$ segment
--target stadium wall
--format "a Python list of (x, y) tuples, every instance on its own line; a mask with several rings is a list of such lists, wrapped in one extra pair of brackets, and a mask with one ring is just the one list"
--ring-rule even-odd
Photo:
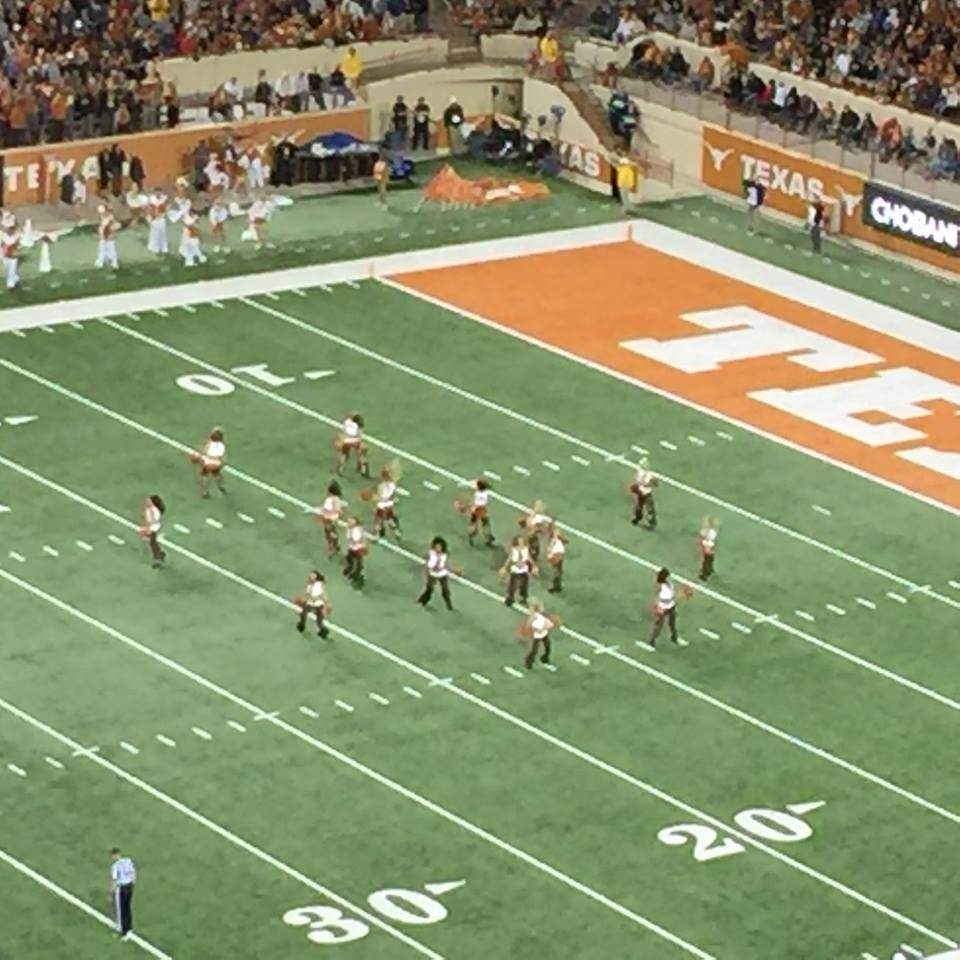
[(96, 190), (98, 172), (97, 153), (116, 142), (128, 156), (139, 155), (144, 163), (148, 187), (157, 184), (169, 184), (189, 170), (191, 153), (200, 141), (221, 142), (231, 135), (242, 142), (265, 146), (274, 138), (287, 136), (301, 143), (323, 133), (343, 130), (367, 140), (370, 135), (370, 110), (365, 107), (335, 110), (239, 122), (191, 126), (178, 129), (15, 149), (5, 152), (3, 167), (3, 204), (8, 207), (58, 201), (60, 179), (68, 173), (83, 180), (91, 194)]
[[(304, 48), (288, 48), (265, 51), (248, 51), (196, 59), (178, 58), (162, 61), (158, 65), (160, 75), (176, 83), (180, 96), (210, 92), (231, 77), (236, 77), (243, 85), (251, 87), (256, 83), (258, 72), (263, 68), (272, 84), (284, 72), (292, 74), (318, 66), (323, 75), (328, 75), (348, 50), (343, 46), (315, 46)], [(446, 63), (449, 41), (440, 37), (421, 37), (396, 40), (384, 40), (354, 45), (366, 68), (411, 65), (424, 66), (434, 62), (438, 65)]]

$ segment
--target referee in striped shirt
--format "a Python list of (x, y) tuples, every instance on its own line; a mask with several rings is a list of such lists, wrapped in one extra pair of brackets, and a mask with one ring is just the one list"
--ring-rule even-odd
[(133, 925), (132, 908), (132, 902), (137, 875), (135, 864), (131, 858), (121, 855), (120, 849), (115, 847), (111, 851), (111, 865), (110, 869), (111, 887), (111, 894), (114, 901), (118, 933), (121, 938), (127, 938), (132, 932)]

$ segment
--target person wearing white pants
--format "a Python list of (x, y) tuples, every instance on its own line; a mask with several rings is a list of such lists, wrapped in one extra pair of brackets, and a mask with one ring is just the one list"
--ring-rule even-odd
[(167, 196), (158, 188), (150, 196), (148, 211), (149, 229), (148, 250), (153, 253), (160, 254), (167, 254), (169, 250), (166, 219), (168, 204)]
[(99, 268), (109, 267), (115, 270), (119, 269), (118, 257), (115, 236), (119, 226), (105, 206), (101, 205), (100, 210), (100, 219), (98, 229), (98, 245), (95, 266)]
[(18, 268), (21, 237), (15, 216), (8, 212), (3, 214), (0, 224), (2, 231), (0, 235), (0, 247), (2, 253), (7, 291), (19, 287), (20, 280)]
[(182, 217), (183, 232), (181, 242), (181, 251), (185, 266), (190, 267), (206, 262), (206, 258), (202, 252), (200, 244), (198, 218), (191, 210), (186, 210)]

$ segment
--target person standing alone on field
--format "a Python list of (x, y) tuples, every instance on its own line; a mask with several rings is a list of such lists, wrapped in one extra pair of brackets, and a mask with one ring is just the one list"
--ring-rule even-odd
[(163, 499), (157, 494), (152, 494), (146, 500), (143, 507), (142, 524), (139, 530), (140, 537), (146, 541), (151, 552), (153, 569), (158, 569), (164, 565), (166, 554), (159, 545), (158, 537), (162, 524), (162, 518), (166, 508)]
[(376, 161), (373, 167), (373, 177), (375, 181), (377, 189), (377, 202), (380, 207), (387, 210), (387, 189), (389, 177), (389, 165), (381, 155)]
[(816, 200), (810, 205), (808, 213), (808, 223), (812, 247), (815, 253), (820, 254), (822, 246), (822, 234), (825, 223), (825, 204), (820, 200)]
[(699, 543), (701, 558), (701, 563), (699, 573), (699, 579), (705, 582), (713, 574), (716, 550), (719, 531), (719, 522), (718, 518), (707, 516), (704, 520), (699, 535)]
[(755, 232), (759, 211), (764, 201), (765, 195), (765, 188), (757, 181), (748, 179), (744, 181), (744, 194), (747, 206), (746, 216), (747, 230), (751, 234)]
[(545, 611), (541, 603), (535, 600), (530, 603), (530, 611), (519, 630), (520, 637), (527, 642), (527, 650), (524, 661), (525, 667), (531, 670), (538, 653), (542, 650), (540, 661), (545, 664), (549, 664), (551, 650), (550, 631), (560, 625), (559, 618), (552, 616)]
[(329, 602), (327, 596), (325, 578), (318, 570), (311, 570), (308, 576), (304, 595), (295, 601), (301, 610), (297, 624), (297, 631), (304, 633), (308, 618), (311, 614), (315, 619), (319, 636), (324, 639), (330, 634), (324, 619), (329, 615)]
[(135, 864), (131, 858), (122, 856), (119, 848), (114, 847), (111, 851), (111, 865), (110, 869), (111, 895), (114, 903), (118, 934), (122, 938), (126, 938), (132, 933), (133, 927), (132, 902), (137, 875)]
[(679, 637), (677, 629), (676, 618), (677, 590), (670, 578), (670, 571), (666, 568), (662, 568), (657, 572), (656, 583), (656, 595), (653, 608), (653, 625), (647, 642), (651, 648), (655, 647), (657, 638), (662, 630), (664, 623), (668, 624), (673, 642), (680, 646), (687, 646), (687, 642)]

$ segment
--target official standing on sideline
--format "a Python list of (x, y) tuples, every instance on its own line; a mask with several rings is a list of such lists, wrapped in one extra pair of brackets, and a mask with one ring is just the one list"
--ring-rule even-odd
[(765, 196), (765, 190), (762, 184), (754, 180), (749, 179), (744, 181), (744, 194), (747, 206), (746, 216), (747, 230), (751, 234), (755, 232), (758, 213), (763, 203)]
[(120, 849), (115, 847), (111, 851), (111, 865), (110, 869), (111, 891), (114, 900), (118, 933), (121, 938), (125, 938), (133, 931), (132, 902), (137, 875), (136, 868), (132, 859), (121, 855)]

